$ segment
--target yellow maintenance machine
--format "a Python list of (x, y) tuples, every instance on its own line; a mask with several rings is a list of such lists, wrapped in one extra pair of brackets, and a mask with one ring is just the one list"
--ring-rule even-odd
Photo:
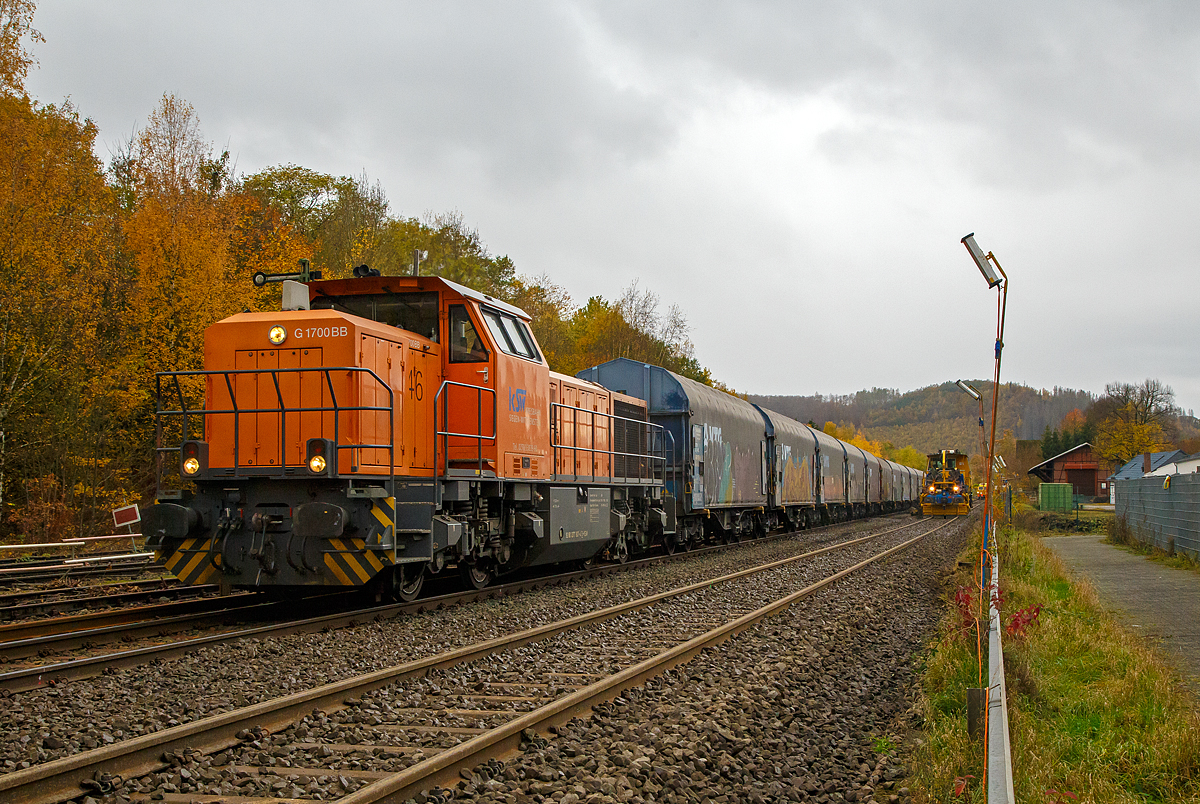
[(944, 516), (955, 516), (969, 513), (972, 502), (968, 456), (956, 450), (942, 450), (928, 455), (927, 470), (919, 498), (921, 515)]

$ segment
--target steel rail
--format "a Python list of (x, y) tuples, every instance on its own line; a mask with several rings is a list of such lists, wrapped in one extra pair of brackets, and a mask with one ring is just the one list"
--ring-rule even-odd
[(207, 613), (211, 610), (227, 610), (243, 606), (248, 600), (263, 599), (262, 595), (251, 592), (219, 597), (208, 597), (129, 607), (117, 607), (107, 610), (0, 624), (0, 652), (4, 652), (9, 643), (40, 638), (62, 637), (74, 634), (98, 635), (102, 632), (116, 626), (154, 622), (163, 622), (178, 615)]
[[(563, 632), (615, 618), (665, 600), (888, 535), (911, 526), (907, 525), (880, 533), (868, 535), (693, 584), (460, 648), (227, 712), (9, 773), (0, 776), (0, 799), (19, 801), (29, 804), (56, 804), (86, 793), (80, 783), (108, 774), (129, 779), (165, 768), (164, 754), (188, 748), (212, 754), (240, 743), (237, 734), (245, 729), (260, 728), (277, 732), (315, 709), (333, 710), (345, 707), (347, 699), (362, 695), (404, 679), (423, 675), (433, 668), (448, 668), (554, 636)], [(849, 572), (844, 571), (823, 582), (827, 584)], [(931, 533), (934, 529), (903, 544), (908, 545)], [(626, 672), (617, 676), (624, 680)]]
[(0, 568), (0, 584), (9, 585), (24, 582), (36, 582), (58, 578), (71, 578), (96, 577), (139, 574), (148, 571), (160, 571), (165, 574), (166, 570), (164, 566), (150, 561), (104, 566), (68, 564), (60, 564), (29, 569), (25, 569), (18, 567)]
[[(76, 595), (63, 600), (79, 600), (90, 591), (102, 591), (120, 588), (135, 591), (152, 591), (156, 588), (166, 592), (182, 587), (175, 578), (162, 579), (147, 580), (88, 585), (54, 587), (4, 592), (0, 593), (0, 607), (6, 607), (36, 600), (43, 596), (57, 594)], [(219, 585), (207, 584), (184, 587), (189, 589), (216, 591)]]
[(459, 779), (459, 768), (472, 768), (490, 759), (516, 752), (519, 748), (522, 733), (528, 730), (543, 731), (585, 714), (598, 704), (613, 699), (623, 692), (690, 660), (705, 649), (718, 644), (842, 578), (921, 541), (925, 536), (950, 524), (950, 520), (926, 532), (849, 567), (666, 651), (570, 694), (424, 760), (388, 778), (380, 780), (338, 800), (340, 804), (399, 804), (432, 787), (449, 786)]
[[(451, 593), (406, 603), (391, 604), (242, 629), (48, 664), (0, 673), (0, 688), (12, 693), (35, 689), (51, 682), (60, 683), (99, 676), (108, 668), (122, 668), (176, 657), (205, 646), (251, 637), (282, 636), (336, 629), (428, 610), (440, 609), (542, 588), (563, 585), (585, 579), (604, 576), (672, 560), (724, 550), (733, 545), (713, 545), (672, 555), (660, 555), (621, 564), (609, 564), (569, 573), (526, 579), (503, 585)], [(159, 620), (137, 630), (140, 634), (158, 635), (164, 622)], [(758, 544), (795, 535), (791, 532), (740, 543), (744, 545)], [(97, 638), (81, 634), (75, 641), (78, 648)], [(108, 633), (129, 634), (129, 629), (113, 628)], [(809, 533), (832, 528), (843, 522), (803, 532)], [(895, 530), (921, 523), (917, 520)], [(0, 644), (0, 656), (7, 647)], [(26, 647), (13, 645), (14, 651)], [(184, 617), (181, 622), (195, 622)]]
[[(112, 594), (87, 594), (88, 590), (102, 592), (107, 589), (123, 588), (126, 584), (117, 584), (110, 586), (69, 587), (31, 592), (0, 594), (0, 620), (14, 622), (20, 619), (47, 613), (56, 614), (68, 610), (99, 606), (112, 607), (151, 601), (161, 598), (190, 599), (207, 596), (215, 596), (219, 590), (219, 585), (211, 584), (190, 586), (182, 585), (164, 585), (159, 581), (130, 584), (139, 588)], [(78, 591), (82, 594), (69, 594)]]

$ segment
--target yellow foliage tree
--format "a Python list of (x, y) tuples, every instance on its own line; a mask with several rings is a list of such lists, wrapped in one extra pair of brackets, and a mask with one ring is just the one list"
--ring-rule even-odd
[(1119, 466), (1138, 455), (1147, 452), (1155, 452), (1167, 449), (1169, 445), (1161, 426), (1155, 421), (1139, 422), (1131, 415), (1127, 417), (1115, 416), (1104, 421), (1097, 429), (1095, 448), (1099, 455)]
[(0, 93), (12, 95), (24, 95), (23, 82), (28, 70), (36, 61), (23, 44), (22, 40), (27, 37), (33, 41), (44, 41), (40, 33), (32, 28), (32, 21), (36, 7), (34, 0), (0, 0)]
[[(102, 322), (104, 275), (110, 252), (109, 227), (104, 224), (111, 197), (100, 165), (92, 150), (97, 128), (89, 121), (81, 120), (71, 105), (39, 106), (23, 96), (0, 94), (0, 251), (0, 502), (6, 502), (5, 485), (47, 475), (64, 466), (62, 447), (78, 422), (79, 381), (88, 375), (96, 356), (94, 336)], [(55, 482), (44, 487), (62, 490), (67, 484)], [(8, 459), (17, 454), (21, 463), (15, 467)]]

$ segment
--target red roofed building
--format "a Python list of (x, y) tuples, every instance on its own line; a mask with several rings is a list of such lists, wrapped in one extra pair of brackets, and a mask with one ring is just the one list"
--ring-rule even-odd
[(1086, 442), (1030, 468), (1028, 474), (1041, 478), (1044, 482), (1061, 483), (1070, 483), (1074, 488), (1074, 494), (1093, 497), (1109, 497), (1108, 479), (1113, 467), (1095, 453), (1091, 444)]

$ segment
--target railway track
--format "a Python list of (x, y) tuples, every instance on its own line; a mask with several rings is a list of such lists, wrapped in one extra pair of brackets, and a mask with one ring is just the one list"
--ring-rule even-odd
[(170, 580), (137, 581), (123, 584), (74, 586), (0, 594), (0, 622), (11, 622), (41, 617), (60, 616), (72, 611), (135, 605), (178, 599), (197, 598), (219, 594), (219, 586), (211, 584), (207, 585), (185, 586)]
[[(14, 694), (49, 684), (58, 684), (90, 678), (121, 668), (170, 659), (205, 647), (241, 639), (275, 637), (332, 630), (428, 610), (455, 606), (632, 570), (688, 556), (697, 556), (728, 549), (729, 545), (714, 545), (682, 553), (654, 556), (621, 564), (608, 564), (551, 576), (533, 576), (506, 584), (433, 596), (410, 602), (320, 613), (318, 596), (302, 602), (299, 612), (294, 601), (268, 601), (249, 595), (191, 601), (66, 618), (0, 626), (0, 665), (21, 665), (0, 673), (0, 689)], [(172, 636), (204, 629), (221, 629), (214, 633), (179, 638)], [(759, 544), (789, 537), (793, 533), (782, 533), (747, 543)], [(265, 622), (284, 614), (283, 622), (232, 628), (236, 624)], [(115, 651), (97, 650), (114, 642), (129, 646)], [(812, 529), (804, 533), (820, 533), (838, 524)], [(139, 640), (148, 644), (133, 646)]]
[[(425, 790), (485, 776), (501, 767), (497, 761), (527, 741), (660, 674), (829, 585), (904, 549), (955, 521), (919, 521), (617, 605), (260, 703), (0, 776), (0, 799), (28, 802), (61, 802), (81, 795), (119, 791), (122, 797), (176, 802), (259, 802), (342, 796), (345, 804), (403, 801)], [(921, 526), (917, 535), (900, 533)]]
[(75, 564), (59, 563), (29, 567), (16, 565), (0, 568), (0, 586), (10, 586), (22, 583), (37, 583), (49, 580), (71, 578), (122, 577), (134, 577), (150, 572), (166, 574), (165, 567), (147, 558), (129, 561), (116, 561), (98, 566), (94, 564)]

